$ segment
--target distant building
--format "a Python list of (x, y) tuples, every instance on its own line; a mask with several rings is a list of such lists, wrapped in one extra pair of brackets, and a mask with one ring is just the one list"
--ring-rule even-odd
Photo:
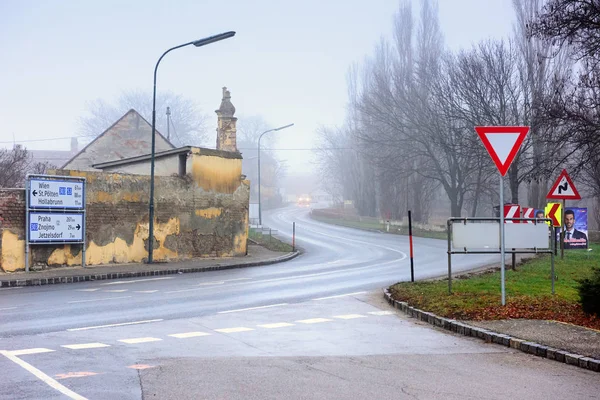
[(70, 150), (27, 150), (31, 155), (34, 162), (47, 163), (51, 166), (58, 167), (62, 166), (75, 156), (78, 152), (78, 139), (74, 136), (71, 140), (71, 145)]

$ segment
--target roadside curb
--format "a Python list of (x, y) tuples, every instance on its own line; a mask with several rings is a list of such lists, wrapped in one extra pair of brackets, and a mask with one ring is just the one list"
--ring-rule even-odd
[(390, 305), (402, 311), (408, 315), (435, 326), (451, 331), (455, 333), (477, 338), (484, 340), (488, 343), (494, 343), (515, 349), (530, 354), (542, 357), (597, 372), (600, 372), (600, 360), (543, 345), (492, 331), (482, 328), (476, 327), (451, 319), (440, 317), (430, 312), (426, 312), (411, 306), (407, 303), (394, 300), (388, 290), (384, 289), (384, 297)]
[(288, 261), (293, 259), (299, 255), (300, 251), (295, 251), (278, 257), (261, 261), (233, 264), (218, 264), (209, 266), (165, 269), (148, 271), (136, 271), (120, 272), (100, 274), (85, 274), (73, 276), (65, 276), (46, 278), (15, 279), (11, 280), (0, 280), (0, 288), (11, 287), (34, 286), (69, 283), (128, 278), (153, 276), (214, 271), (269, 265)]

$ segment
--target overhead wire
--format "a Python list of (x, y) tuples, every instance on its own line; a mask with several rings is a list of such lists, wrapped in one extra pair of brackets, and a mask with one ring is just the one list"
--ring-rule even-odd
[[(276, 151), (312, 151), (335, 150), (359, 150), (354, 147), (334, 147), (312, 148), (262, 148), (261, 146), (261, 150)], [(83, 137), (81, 138), (90, 137), (95, 137), (98, 135), (79, 135), (77, 136), (55, 137), (51, 138), (35, 139), (28, 139), (16, 141), (0, 141), (0, 144), (29, 143), (59, 140), (73, 139), (71, 138), (75, 137)], [(180, 139), (174, 125), (172, 121), (170, 121), (170, 125), (173, 129), (174, 133), (178, 140)], [(238, 148), (238, 150), (256, 150), (256, 148)]]

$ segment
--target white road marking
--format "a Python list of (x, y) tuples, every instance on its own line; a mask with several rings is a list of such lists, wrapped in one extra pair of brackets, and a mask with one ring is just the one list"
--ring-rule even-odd
[(157, 290), (147, 290), (143, 291), (136, 291), (133, 293), (154, 293), (159, 291)]
[(56, 350), (53, 350), (45, 348), (32, 348), (28, 349), (25, 349), (12, 351), (8, 351), (8, 353), (14, 356), (28, 355), (33, 354), (46, 353), (50, 352), (54, 352)]
[(187, 338), (196, 337), (207, 336), (211, 335), (210, 333), (202, 332), (189, 332), (187, 333), (171, 334), (167, 336), (178, 338)]
[(93, 292), (99, 290), (99, 288), (90, 288), (88, 289), (76, 289), (76, 291), (85, 292)]
[(75, 301), (71, 301), (67, 302), (68, 304), (81, 303), (89, 302), (104, 301), (117, 299), (121, 299), (133, 297), (131, 296), (123, 296), (121, 297), (112, 297), (95, 299), (85, 300)]
[(153, 281), (160, 280), (174, 279), (174, 277), (160, 277), (156, 278), (153, 278), (143, 279), (124, 281), (119, 281), (103, 283), (100, 285), (114, 285), (125, 284), (143, 282)]
[(136, 364), (134, 365), (128, 366), (127, 368), (135, 369), (138, 370), (142, 370), (151, 368), (155, 368), (155, 366), (149, 365), (140, 364)]
[(102, 343), (86, 343), (84, 344), (60, 345), (62, 347), (75, 350), (84, 349), (102, 348), (106, 347), (110, 347), (110, 345)]
[(103, 292), (116, 293), (120, 293), (128, 291), (128, 289), (117, 289), (115, 290), (103, 290)]
[(393, 315), (395, 313), (391, 311), (374, 311), (372, 312), (368, 312), (368, 314), (379, 316), (389, 315)]
[(106, 328), (111, 327), (115, 327), (131, 325), (150, 323), (163, 321), (163, 319), (154, 319), (152, 320), (147, 320), (137, 321), (122, 323), (95, 326), (76, 328), (67, 329), (67, 331), (78, 331), (94, 329)]
[(120, 342), (131, 344), (143, 343), (161, 341), (163, 340), (159, 338), (149, 337), (143, 337), (141, 338), (136, 338), (117, 340)]
[(74, 392), (62, 385), (58, 382), (38, 369), (34, 367), (28, 363), (22, 360), (6, 351), (0, 351), (0, 353), (32, 374), (54, 389), (60, 392), (66, 396), (74, 400), (87, 400), (86, 398)]
[(16, 287), (0, 288), (0, 291), (9, 290), (17, 289), (21, 289), (24, 287), (22, 286), (16, 286)]
[(313, 324), (317, 323), (328, 322), (332, 321), (331, 319), (321, 318), (312, 318), (314, 319), (299, 320), (294, 322), (308, 324)]
[(294, 324), (288, 323), (272, 323), (270, 324), (258, 325), (258, 327), (270, 329), (280, 328), (285, 327), (294, 326)]
[(313, 301), (317, 301), (329, 299), (344, 297), (349, 296), (357, 295), (367, 293), (364, 291), (360, 292), (349, 293), (340, 295), (339, 295), (324, 297), (312, 299)]
[(241, 332), (252, 331), (255, 329), (244, 327), (238, 327), (234, 328), (231, 328), (215, 329), (216, 332), (225, 333), (234, 333)]
[(247, 311), (261, 309), (276, 307), (288, 305), (288, 303), (278, 303), (280, 304), (275, 304), (271, 305), (254, 307), (248, 308), (231, 310), (218, 312), (218, 314), (223, 314), (230, 313)]
[(346, 315), (342, 315), (334, 316), (334, 318), (342, 319), (346, 320), (353, 319), (362, 318), (366, 318), (366, 316), (358, 314), (348, 314)]
[(217, 285), (221, 285), (225, 283), (231, 282), (248, 280), (252, 280), (252, 278), (238, 278), (234, 279), (218, 281), (216, 281), (204, 282), (197, 285), (199, 286)]
[(7, 308), (0, 308), (0, 311), (7, 310), (11, 310), (19, 308), (17, 307), (9, 307)]

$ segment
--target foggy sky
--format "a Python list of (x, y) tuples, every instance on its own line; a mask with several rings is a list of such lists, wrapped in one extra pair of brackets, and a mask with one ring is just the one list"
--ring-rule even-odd
[[(314, 131), (320, 125), (342, 124), (344, 117), (347, 90), (344, 76), (352, 63), (361, 61), (370, 54), (381, 36), (390, 37), (393, 16), (399, 5), (398, 0), (331, 0), (279, 1), (275, 0), (133, 1), (36, 1), (2, 0), (0, 4), (0, 143), (1, 147), (12, 147), (13, 135), (16, 141), (76, 136), (77, 118), (85, 113), (87, 102), (99, 98), (111, 101), (124, 90), (135, 89), (151, 90), (153, 69), (157, 59), (169, 47), (229, 30), (238, 32), (234, 38), (200, 48), (190, 47), (178, 50), (165, 57), (159, 69), (158, 88), (175, 92), (195, 100), (211, 118), (209, 128), (210, 142), (214, 143), (216, 122), (214, 111), (219, 106), (222, 86), (228, 86), (239, 115), (261, 115), (273, 127), (294, 122), (295, 127), (276, 133), (279, 137), (278, 148), (313, 148), (316, 142)], [(447, 46), (454, 50), (483, 39), (507, 37), (511, 32), (514, 13), (511, 0), (439, 0), (441, 26)], [(280, 151), (279, 157), (287, 161), (291, 174), (310, 168), (311, 153), (307, 151)], [(30, 149), (69, 149), (69, 139), (24, 143)], [(413, 0), (413, 11), (418, 12), (418, 0)]]

